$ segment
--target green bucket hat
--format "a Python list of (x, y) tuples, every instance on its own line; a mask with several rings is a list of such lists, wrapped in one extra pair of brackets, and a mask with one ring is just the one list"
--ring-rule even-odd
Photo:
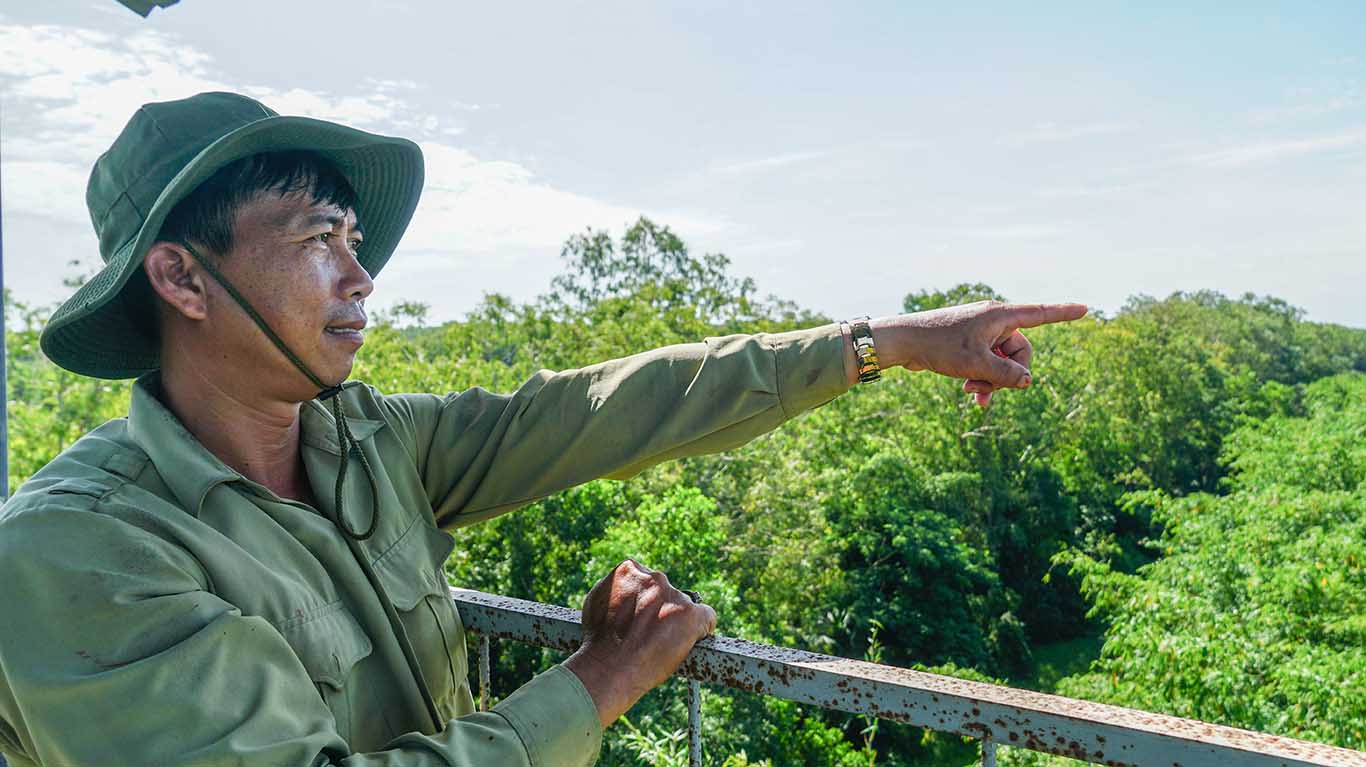
[(142, 267), (143, 256), (158, 237), (165, 218), (175, 205), (223, 166), (256, 153), (291, 150), (313, 151), (334, 163), (357, 192), (356, 214), (365, 225), (366, 245), (358, 259), (372, 277), (384, 266), (403, 234), (417, 204), (423, 182), (423, 159), (418, 145), (406, 139), (376, 135), (326, 121), (279, 114), (253, 99), (232, 93), (204, 93), (186, 99), (143, 105), (95, 165), (87, 188), (87, 202), (105, 266), (55, 312), (41, 333), (41, 349), (57, 365), (79, 374), (108, 379), (133, 378), (159, 368), (159, 342), (148, 330), (155, 309)]

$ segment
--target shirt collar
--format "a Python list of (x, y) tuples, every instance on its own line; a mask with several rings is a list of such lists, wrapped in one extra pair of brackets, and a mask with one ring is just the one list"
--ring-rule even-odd
[[(152, 461), (163, 480), (185, 510), (197, 517), (209, 492), (220, 484), (244, 479), (239, 473), (225, 464), (200, 443), (157, 397), (160, 387), (159, 373), (153, 372), (138, 379), (132, 388), (128, 420), (130, 436)], [(340, 456), (334, 418), (329, 410), (316, 400), (310, 400), (301, 406), (301, 438), (304, 444)], [(368, 438), (385, 425), (383, 421), (352, 417), (348, 414), (347, 422), (353, 434), (359, 441)]]
[[(337, 438), (336, 421), (329, 405), (314, 399), (303, 403), (300, 410), (301, 426), (301, 438), (304, 444), (340, 456), (341, 452)], [(346, 422), (353, 436), (358, 440), (367, 439), (385, 425), (385, 421), (362, 418), (354, 414), (354, 407), (346, 411)], [(337, 395), (344, 408), (347, 399), (345, 391), (360, 383), (352, 382), (344, 385), (343, 392)]]
[(148, 455), (162, 479), (175, 495), (182, 508), (197, 517), (209, 491), (220, 484), (243, 478), (240, 474), (227, 466), (199, 442), (157, 397), (160, 387), (159, 372), (153, 372), (140, 377), (132, 388), (128, 421), (130, 434), (134, 442)]

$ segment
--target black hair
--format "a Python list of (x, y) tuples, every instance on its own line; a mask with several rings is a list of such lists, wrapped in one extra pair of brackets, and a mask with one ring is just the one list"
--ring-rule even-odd
[(231, 250), (233, 242), (233, 226), (237, 213), (244, 204), (260, 192), (273, 191), (282, 196), (299, 192), (310, 194), (314, 204), (332, 204), (344, 210), (354, 209), (357, 195), (347, 179), (331, 161), (319, 154), (306, 151), (282, 151), (255, 154), (232, 162), (217, 171), (177, 204), (163, 222), (157, 239), (174, 242), (187, 241), (205, 248), (221, 258)]

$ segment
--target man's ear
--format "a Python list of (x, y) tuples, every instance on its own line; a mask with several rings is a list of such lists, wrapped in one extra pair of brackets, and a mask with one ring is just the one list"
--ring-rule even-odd
[(207, 317), (207, 305), (203, 273), (185, 247), (174, 243), (159, 241), (152, 245), (144, 258), (144, 271), (153, 290), (170, 306), (188, 319), (201, 320)]

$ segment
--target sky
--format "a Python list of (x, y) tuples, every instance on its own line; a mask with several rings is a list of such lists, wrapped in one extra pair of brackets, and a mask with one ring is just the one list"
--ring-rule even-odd
[(1366, 327), (1366, 3), (1021, 3), (799, 2), (436, 2), (432, 0), (186, 0), (143, 19), (111, 0), (47, 0), (0, 6), (0, 180), (5, 284), (21, 302), (44, 305), (69, 294), (61, 280), (98, 262), (97, 244), (83, 203), (88, 170), (140, 104), (224, 89), (250, 94), (280, 112), (313, 116), (416, 140), (425, 152), (428, 181), (416, 216), (368, 304), (425, 301), (434, 320), (460, 319), (491, 291), (526, 300), (549, 289), (564, 239), (589, 227), (619, 233), (640, 214), (672, 227), (696, 252), (724, 252), (761, 290), (837, 318), (895, 313), (908, 292), (983, 281), (1013, 301), (1080, 301), (1112, 314), (1131, 296), (1206, 289), (1274, 295), (1306, 310), (1308, 319)]

